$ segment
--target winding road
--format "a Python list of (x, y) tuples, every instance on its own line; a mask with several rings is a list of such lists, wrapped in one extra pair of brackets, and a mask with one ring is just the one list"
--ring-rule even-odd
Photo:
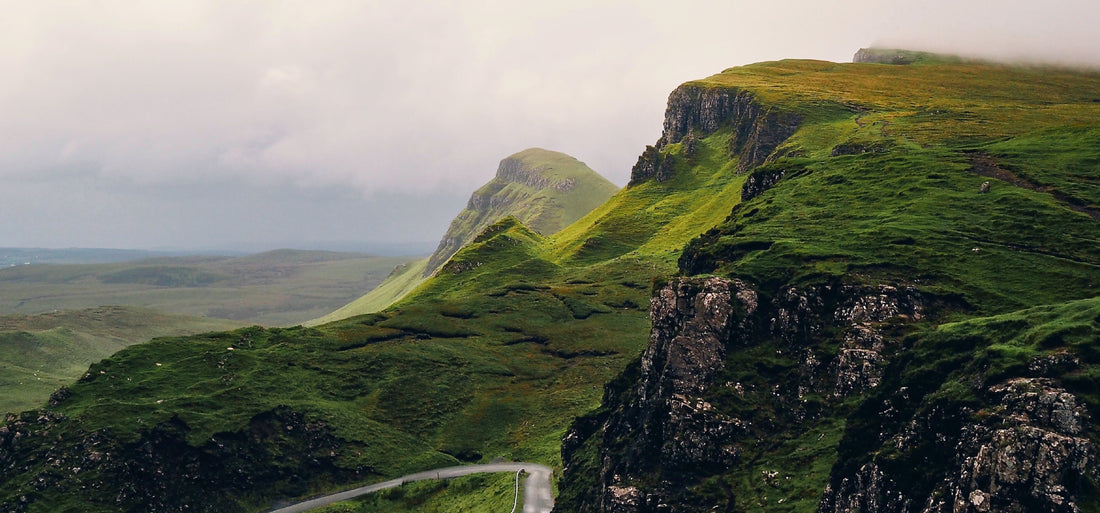
[(319, 497), (269, 511), (267, 513), (296, 513), (347, 500), (384, 489), (394, 488), (410, 482), (432, 479), (449, 479), (478, 473), (515, 472), (524, 471), (529, 474), (524, 485), (523, 513), (550, 513), (553, 507), (553, 501), (550, 477), (553, 469), (541, 464), (519, 462), (517, 463), (495, 463), (479, 465), (469, 465), (440, 468), (407, 475), (391, 480)]

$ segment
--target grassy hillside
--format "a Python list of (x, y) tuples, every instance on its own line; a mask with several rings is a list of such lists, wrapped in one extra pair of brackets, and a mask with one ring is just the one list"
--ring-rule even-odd
[(238, 322), (167, 314), (146, 309), (127, 307), (99, 307), (78, 311), (66, 311), (25, 316), (17, 315), (0, 315), (0, 413), (24, 411), (42, 405), (52, 392), (82, 376), (90, 364), (107, 357), (123, 348), (155, 337), (184, 335), (240, 327)]
[[(560, 464), (559, 440), (572, 418), (598, 405), (602, 385), (640, 352), (647, 337), (647, 304), (653, 278), (674, 272), (676, 253), (703, 226), (714, 226), (740, 200), (736, 193), (745, 177), (701, 168), (679, 181), (645, 185), (620, 192), (610, 203), (579, 220), (578, 227), (547, 238), (508, 217), (487, 229), (428, 281), (393, 309), (312, 328), (252, 329), (192, 338), (164, 338), (129, 348), (92, 367), (90, 377), (69, 387), (70, 398), (51, 408), (67, 418), (49, 431), (66, 439), (54, 450), (75, 457), (86, 434), (111, 430), (105, 450), (126, 462), (128, 448), (154, 437), (168, 436), (175, 455), (196, 460), (198, 467), (165, 464), (153, 476), (170, 476), (176, 499), (210, 503), (219, 511), (260, 511), (277, 498), (302, 495), (460, 461), (486, 461), (497, 457)], [(117, 508), (110, 483), (144, 481), (128, 467), (108, 463), (86, 467), (62, 480), (83, 483), (92, 491), (82, 495), (35, 492), (37, 510), (109, 511)], [(0, 484), (0, 497), (12, 497), (38, 470), (35, 446), (23, 443), (14, 455), (13, 477)], [(219, 476), (239, 466), (265, 475), (243, 489), (232, 478), (209, 482), (198, 476)], [(250, 437), (243, 448), (210, 441), (273, 429), (287, 435)], [(695, 195), (695, 187), (708, 187), (723, 194)], [(318, 464), (302, 466), (303, 453)], [(146, 482), (139, 486), (155, 491), (159, 484)]]
[(306, 325), (314, 326), (359, 315), (381, 311), (411, 292), (426, 280), (423, 275), (428, 263), (427, 257), (413, 262), (398, 265), (383, 282), (366, 294), (332, 312), (317, 319), (309, 321)]
[[(8, 420), (8, 433), (21, 433), (17, 446), (0, 439), (0, 508), (28, 497), (25, 511), (161, 511), (185, 503), (210, 511), (261, 511), (276, 500), (378, 480), (433, 466), (503, 457), (560, 465), (561, 437), (573, 418), (598, 406), (604, 385), (639, 357), (648, 337), (647, 303), (652, 291), (674, 273), (716, 273), (742, 278), (775, 295), (786, 288), (847, 282), (906, 284), (943, 301), (946, 320), (1003, 314), (1029, 306), (1093, 297), (1100, 288), (1100, 228), (1091, 213), (1096, 206), (1100, 77), (1090, 74), (963, 63), (910, 66), (784, 61), (732, 69), (688, 86), (751, 94), (761, 115), (743, 125), (726, 122), (647, 152), (662, 165), (661, 179), (641, 179), (557, 234), (545, 235), (510, 216), (487, 226), (414, 292), (387, 310), (310, 328), (247, 329), (215, 335), (162, 339), (129, 348), (96, 365), (42, 421), (36, 412)], [(746, 468), (692, 485), (700, 497), (752, 497), (762, 471), (790, 469), (783, 503), (730, 502), (731, 510), (812, 511), (843, 435), (844, 417), (858, 405), (848, 401), (798, 431), (769, 430), (768, 416), (786, 413), (766, 406), (771, 389), (762, 388), (749, 405), (728, 393), (712, 398), (719, 407), (759, 413), (760, 444), (746, 447)], [(789, 373), (799, 362), (771, 342), (734, 356), (738, 377)], [(794, 131), (757, 159), (745, 148), (767, 148), (768, 119), (797, 120)], [(447, 512), (462, 510), (445, 490), (415, 492)], [(741, 200), (747, 181), (772, 184)]]
[(114, 263), (71, 265), (50, 264), (24, 265), (0, 269), (0, 314), (31, 314), (61, 310), (76, 310), (105, 305), (129, 305), (194, 316), (233, 319), (263, 325), (289, 325), (301, 323), (329, 312), (379, 284), (395, 266), (408, 259), (397, 257), (378, 257), (360, 254), (311, 251), (281, 250), (241, 257), (205, 256), (179, 257), (161, 257)]

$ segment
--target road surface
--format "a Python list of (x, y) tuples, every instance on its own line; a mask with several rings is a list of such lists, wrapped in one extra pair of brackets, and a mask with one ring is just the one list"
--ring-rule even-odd
[(540, 464), (518, 462), (520, 463), (498, 463), (478, 465), (468, 465), (442, 468), (411, 474), (387, 481), (315, 498), (269, 511), (268, 513), (296, 513), (347, 500), (384, 489), (394, 488), (408, 482), (432, 479), (449, 479), (477, 473), (514, 472), (524, 470), (529, 474), (524, 483), (523, 513), (550, 513), (553, 507), (552, 490), (550, 480), (552, 469)]

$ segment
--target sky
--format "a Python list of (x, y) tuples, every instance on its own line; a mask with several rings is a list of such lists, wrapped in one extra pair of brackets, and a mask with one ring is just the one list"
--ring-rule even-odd
[(671, 2), (598, 0), (545, 2), (364, 0), (254, 1), (190, 0), (120, 1), (0, 0), (0, 246), (259, 250), (287, 247), (318, 249), (369, 249), (397, 243), (431, 249), (474, 190), (493, 177), (500, 159), (531, 146), (570, 153), (621, 186), (640, 152), (659, 138), (666, 97), (678, 84), (738, 65), (784, 58), (807, 58), (847, 62), (861, 46), (905, 47), (989, 58), (1100, 66), (1100, 4), (1092, 0), (1000, 1), (799, 0)]

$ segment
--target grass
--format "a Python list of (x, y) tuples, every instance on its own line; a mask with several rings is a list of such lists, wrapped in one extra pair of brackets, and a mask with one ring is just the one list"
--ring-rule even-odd
[(458, 214), (444, 235), (440, 246), (429, 260), (425, 276), (436, 271), (460, 248), (470, 242), (486, 228), (504, 217), (515, 217), (537, 233), (548, 235), (558, 231), (602, 204), (619, 189), (583, 163), (567, 155), (538, 148), (531, 148), (512, 155), (502, 161), (497, 177), (473, 193), (468, 207)]
[[(220, 455), (207, 441), (225, 434), (242, 433), (274, 411), (298, 412), (308, 422), (321, 423), (342, 449), (318, 458), (339, 471), (308, 474), (277, 459), (268, 464), (294, 475), (304, 486), (288, 487), (276, 478), (255, 491), (181, 486), (205, 497), (217, 494), (220, 505), (239, 504), (245, 511), (262, 509), (274, 498), (317, 493), (442, 465), (505, 458), (560, 466), (560, 439), (573, 417), (598, 406), (602, 387), (642, 350), (648, 335), (647, 307), (652, 278), (674, 272), (676, 251), (707, 224), (718, 222), (738, 200), (739, 178), (685, 165), (685, 180), (624, 190), (612, 201), (630, 208), (597, 210), (580, 221), (613, 240), (616, 224), (633, 223), (639, 233), (649, 227), (655, 234), (626, 241), (634, 247), (596, 258), (573, 249), (583, 244), (581, 230), (565, 230), (551, 237), (542, 236), (511, 217), (496, 223), (456, 255), (436, 275), (389, 309), (311, 328), (249, 329), (199, 337), (159, 339), (127, 349), (92, 367), (89, 379), (69, 386), (72, 396), (56, 408), (70, 419), (62, 428), (76, 444), (83, 434), (109, 429), (118, 444), (141, 444), (155, 427), (181, 421), (189, 452)], [(296, 443), (291, 439), (266, 441), (265, 451), (292, 453)], [(87, 474), (89, 480), (107, 479), (121, 470), (105, 468)], [(694, 194), (698, 185), (724, 192), (718, 197)], [(648, 211), (650, 217), (639, 222), (634, 213)], [(353, 469), (371, 469), (356, 477)]]
[(398, 265), (390, 275), (383, 282), (366, 294), (330, 313), (306, 323), (313, 326), (347, 318), (353, 316), (374, 313), (382, 310), (399, 300), (414, 290), (426, 279), (423, 275), (427, 267), (428, 258)]
[[(752, 426), (734, 441), (743, 450), (738, 464), (728, 469), (701, 469), (689, 476), (667, 473), (641, 455), (625, 479), (645, 490), (665, 481), (677, 483), (673, 499), (683, 511), (816, 511), (821, 494), (834, 475), (847, 476), (871, 458), (898, 474), (918, 499), (946, 473), (953, 445), (893, 456), (882, 442), (919, 414), (982, 407), (980, 387), (1023, 374), (1038, 357), (1066, 351), (1081, 358), (1081, 368), (1051, 371), (1096, 414), (1095, 357), (1097, 293), (1100, 289), (1100, 229), (1093, 208), (1100, 186), (1100, 145), (1094, 144), (1100, 111), (1100, 74), (931, 60), (913, 66), (845, 65), (812, 61), (781, 61), (736, 68), (684, 86), (747, 91), (769, 108), (797, 114), (803, 125), (760, 166), (748, 172), (755, 177), (782, 176), (772, 187), (736, 206), (685, 248), (678, 261), (681, 274), (713, 274), (744, 279), (768, 299), (791, 287), (886, 284), (917, 289), (929, 300), (930, 317), (908, 329), (904, 347), (885, 373), (889, 378), (868, 397), (832, 398), (817, 380), (807, 384), (801, 350), (827, 362), (841, 341), (828, 331), (800, 341), (797, 346), (765, 337), (729, 351), (725, 374), (701, 395), (721, 413)], [(563, 493), (566, 510), (587, 511), (597, 498), (597, 461), (626, 462), (627, 441), (591, 434)], [(900, 389), (924, 399), (888, 422), (879, 420), (880, 406)], [(632, 404), (631, 382), (611, 386), (603, 407), (594, 416), (613, 415)], [(724, 127), (710, 136), (709, 148), (725, 148)], [(731, 167), (736, 162), (721, 153), (707, 168)], [(652, 232), (627, 230), (623, 236), (644, 239)], [(937, 327), (936, 322), (971, 320)], [(663, 150), (677, 156), (678, 144)]]
[(176, 336), (239, 327), (237, 322), (166, 314), (146, 309), (126, 307), (99, 307), (78, 311), (67, 311), (25, 316), (12, 315), (0, 316), (0, 413), (24, 411), (43, 404), (52, 392), (80, 377), (92, 363), (109, 356), (122, 348), (160, 336)]
[(374, 290), (331, 313), (310, 322), (314, 325), (383, 310), (409, 294), (418, 287), (459, 249), (469, 243), (491, 225), (504, 218), (513, 217), (539, 234), (554, 234), (602, 204), (618, 190), (616, 186), (571, 156), (538, 148), (530, 148), (507, 157), (505, 161), (529, 172), (546, 183), (526, 183), (516, 178), (497, 177), (473, 193), (470, 205), (456, 216), (443, 238), (441, 245), (429, 259), (411, 264), (392, 275)]

